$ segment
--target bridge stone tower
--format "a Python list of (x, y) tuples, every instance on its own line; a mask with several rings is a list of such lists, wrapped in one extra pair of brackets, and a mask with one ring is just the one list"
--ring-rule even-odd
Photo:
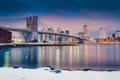
[(27, 17), (26, 20), (26, 26), (27, 30), (33, 31), (31, 32), (33, 33), (29, 34), (29, 36), (27, 40), (27, 41), (31, 42), (30, 41), (34, 42), (38, 42), (38, 16), (29, 16), (31, 17)]

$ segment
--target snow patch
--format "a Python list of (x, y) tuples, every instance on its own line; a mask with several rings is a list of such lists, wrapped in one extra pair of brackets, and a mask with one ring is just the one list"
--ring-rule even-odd
[(15, 68), (2, 67), (4, 68), (0, 68), (0, 80), (120, 80), (120, 71), (110, 71), (112, 72), (104, 71), (82, 71), (78, 70), (74, 71), (62, 70), (58, 70), (61, 72), (58, 74), (56, 74), (57, 69), (56, 69), (49, 67), (40, 68), (34, 69), (18, 68), (13, 69)]

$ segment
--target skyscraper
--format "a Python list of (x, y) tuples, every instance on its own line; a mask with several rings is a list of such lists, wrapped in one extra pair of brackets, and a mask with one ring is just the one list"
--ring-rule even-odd
[(84, 37), (87, 37), (88, 33), (87, 25), (83, 25), (83, 29)]
[(120, 37), (120, 31), (116, 31), (115, 36), (116, 38)]
[(99, 30), (99, 38), (106, 38), (106, 32), (104, 28), (102, 26)]
[(57, 33), (61, 33), (62, 29), (59, 27), (57, 27)]

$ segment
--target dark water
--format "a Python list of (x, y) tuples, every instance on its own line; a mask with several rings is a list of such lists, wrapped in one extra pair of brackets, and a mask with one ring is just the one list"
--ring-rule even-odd
[(39, 67), (50, 66), (61, 69), (72, 69), (70, 70), (77, 69), (96, 69), (101, 70), (99, 69), (106, 70), (120, 70), (120, 45), (116, 44), (93, 44), (89, 45), (85, 44), (87, 45), (71, 46), (39, 46), (23, 47), (19, 47), (5, 48), (1, 48), (0, 51), (0, 65), (1, 67), (6, 66), (20, 67), (31, 68), (35, 68)]

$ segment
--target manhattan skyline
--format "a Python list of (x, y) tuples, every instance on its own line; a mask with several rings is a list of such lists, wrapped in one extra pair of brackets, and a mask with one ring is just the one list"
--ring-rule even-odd
[[(27, 1), (21, 0), (3, 0), (1, 1), (0, 2), (0, 19), (14, 18), (32, 16), (30, 15), (35, 15), (39, 16), (42, 21), (47, 25), (50, 27), (52, 26), (55, 30), (57, 27), (61, 27), (64, 30), (69, 30), (71, 34), (72, 33), (78, 32), (82, 32), (83, 28), (83, 25), (88, 25), (88, 29), (93, 35), (94, 36), (98, 35), (98, 29), (102, 27), (106, 29), (107, 33), (112, 33), (116, 31), (116, 30), (120, 30), (120, 9), (120, 4), (119, 6), (120, 1), (118, 0), (113, 0), (115, 1), (109, 0), (103, 0), (99, 1), (93, 0), (62, 0), (58, 1), (54, 0), (48, 1), (50, 0), (31, 0)], [(24, 21), (20, 21), (17, 23), (18, 22), (8, 23), (0, 22), (1, 25), (5, 25), (5, 26), (9, 25), (13, 27), (24, 27), (26, 26)]]

